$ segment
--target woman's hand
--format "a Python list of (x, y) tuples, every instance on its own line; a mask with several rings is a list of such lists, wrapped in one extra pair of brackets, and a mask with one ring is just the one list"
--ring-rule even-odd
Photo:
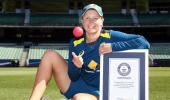
[(99, 48), (99, 54), (101, 54), (99, 55), (108, 53), (112, 52), (112, 47), (111, 43), (102, 43)]
[(80, 55), (77, 56), (73, 51), (72, 53), (72, 57), (73, 55), (72, 61), (77, 68), (82, 68), (83, 62), (84, 64), (82, 56)]

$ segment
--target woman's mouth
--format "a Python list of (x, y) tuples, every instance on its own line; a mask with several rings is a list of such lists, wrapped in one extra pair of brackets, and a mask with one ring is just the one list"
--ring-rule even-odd
[(89, 29), (95, 29), (96, 25), (92, 24), (93, 25), (89, 25)]

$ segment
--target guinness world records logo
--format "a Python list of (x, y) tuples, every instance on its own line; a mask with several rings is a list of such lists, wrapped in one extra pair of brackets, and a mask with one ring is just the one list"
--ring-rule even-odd
[(122, 63), (120, 64), (119, 64), (117, 69), (118, 73), (122, 76), (126, 76), (130, 74), (131, 70), (131, 68), (129, 64), (127, 63)]

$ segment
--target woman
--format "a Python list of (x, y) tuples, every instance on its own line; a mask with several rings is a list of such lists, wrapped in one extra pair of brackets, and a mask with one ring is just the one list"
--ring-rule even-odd
[(70, 98), (73, 100), (98, 100), (99, 96), (99, 87), (100, 59), (100, 55), (102, 54), (109, 53), (114, 51), (118, 51), (130, 49), (148, 49), (150, 45), (149, 44), (145, 39), (143, 36), (123, 33), (121, 32), (115, 31), (109, 30), (111, 31), (102, 31), (103, 24), (104, 20), (103, 15), (102, 8), (95, 4), (89, 4), (83, 8), (81, 22), (82, 20), (82, 25), (85, 31), (85, 35), (82, 38), (74, 40), (70, 42), (69, 53), (69, 57), (68, 64), (58, 53), (51, 51), (47, 51), (44, 55), (38, 69), (34, 86), (30, 100), (40, 100), (46, 88), (48, 82), (51, 78), (52, 74), (54, 77), (57, 85), (61, 92), (65, 97)]

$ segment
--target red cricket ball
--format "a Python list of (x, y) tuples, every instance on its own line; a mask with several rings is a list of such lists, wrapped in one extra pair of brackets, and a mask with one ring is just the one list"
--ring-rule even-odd
[(74, 27), (73, 31), (73, 35), (77, 38), (81, 37), (83, 34), (83, 29), (81, 27), (77, 26), (75, 27)]

